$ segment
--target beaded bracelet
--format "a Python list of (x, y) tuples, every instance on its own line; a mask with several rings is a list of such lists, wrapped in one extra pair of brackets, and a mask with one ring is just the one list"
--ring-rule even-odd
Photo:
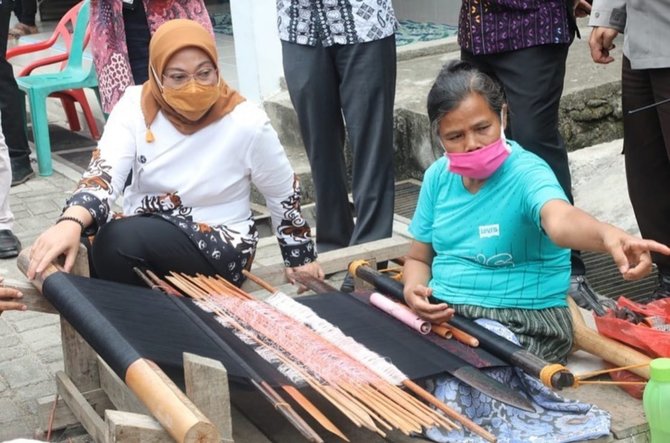
[(83, 221), (75, 217), (69, 216), (60, 216), (56, 222), (56, 224), (57, 224), (63, 221), (72, 221), (80, 225), (82, 234), (86, 229)]

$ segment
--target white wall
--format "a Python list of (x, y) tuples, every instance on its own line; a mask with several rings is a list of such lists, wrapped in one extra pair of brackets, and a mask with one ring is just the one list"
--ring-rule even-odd
[(238, 90), (249, 99), (260, 103), (263, 99), (279, 89), (279, 81), (283, 73), (281, 51), (281, 45), (278, 37), (276, 11), (276, 0), (231, 0), (231, 13), (233, 24), (235, 43), (235, 51), (238, 79)]
[(453, 25), (457, 25), (461, 2), (452, 0), (394, 0), (393, 4), (398, 20), (411, 20), (421, 22), (427, 22)]

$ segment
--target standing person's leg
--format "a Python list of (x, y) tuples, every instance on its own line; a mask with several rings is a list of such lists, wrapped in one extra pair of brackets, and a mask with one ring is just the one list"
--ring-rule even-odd
[(30, 26), (36, 27), (37, 1), (35, 0), (14, 0), (21, 4), (21, 15), (18, 16), (20, 22)]
[(350, 244), (359, 244), (392, 236), (394, 201), (394, 178), (393, 113), (396, 79), (396, 55), (395, 36), (390, 37), (371, 42), (336, 47), (336, 62), (340, 78), (340, 93), (347, 134), (353, 152), (352, 186), (356, 216), (356, 222)]
[(506, 131), (508, 135), (526, 149), (536, 154), (545, 160), (554, 172), (568, 199), (572, 202), (571, 179), (566, 148), (559, 132), (558, 121), (560, 100), (563, 90), (568, 44), (539, 46), (485, 57), (503, 86), (509, 107), (509, 126)]
[(34, 176), (30, 163), (29, 155), (30, 151), (24, 127), (21, 102), (24, 98), (16, 83), (12, 67), (5, 57), (7, 46), (9, 21), (12, 9), (12, 2), (5, 1), (0, 4), (0, 111), (6, 118), (2, 119), (2, 130), (6, 139), (11, 160), (12, 176), (12, 186), (22, 183)]
[(128, 55), (134, 82), (137, 85), (142, 84), (148, 80), (149, 46), (151, 35), (147, 19), (143, 1), (141, 0), (135, 0), (133, 10), (124, 8), (123, 13), (124, 25)]
[(352, 214), (348, 200), (346, 170), (343, 150), (344, 142), (344, 129), (339, 92), (339, 81), (332, 57), (332, 48), (314, 47), (282, 42), (284, 72), (291, 100), (297, 113), (303, 140), (311, 166), (312, 178), (315, 187), (317, 216), (316, 233), (317, 249), (322, 252), (347, 246), (349, 245), (354, 227)]
[[(670, 69), (633, 70), (628, 59), (624, 57), (622, 68), (622, 104), (624, 116), (624, 151), (629, 195), (642, 236), (670, 245), (670, 223), (667, 218), (670, 213), (670, 196), (667, 192), (670, 188), (670, 106), (664, 105), (627, 115), (630, 110), (646, 106), (670, 97)], [(657, 254), (651, 254), (661, 274), (661, 289), (656, 295), (665, 297), (670, 296), (670, 258)]]
[[(11, 183), (11, 170), (8, 149), (2, 132), (0, 130), (0, 258), (11, 258), (18, 255), (21, 249), (21, 245), (18, 239), (12, 232), (14, 217), (10, 209), (9, 200), (9, 195)], [(0, 112), (0, 120), (3, 118)]]
[(35, 21), (35, 18), (37, 10), (37, 5), (36, 0), (14, 0), (14, 5), (13, 10), (19, 22), (14, 27), (9, 30), (9, 33), (12, 37), (17, 38), (26, 35), (34, 34), (38, 32)]
[(22, 0), (14, 0), (14, 4), (13, 11), (18, 20), (20, 21), (22, 16), (23, 10), (23, 4)]

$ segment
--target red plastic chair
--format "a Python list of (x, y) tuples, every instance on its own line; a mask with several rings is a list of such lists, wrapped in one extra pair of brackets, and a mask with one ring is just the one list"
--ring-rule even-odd
[[(42, 58), (31, 63), (19, 72), (18, 77), (30, 75), (35, 69), (61, 62), (61, 70), (65, 67), (69, 58), (72, 41), (72, 33), (75, 27), (77, 16), (81, 6), (81, 2), (71, 8), (60, 20), (51, 36), (45, 41), (22, 45), (9, 49), (6, 54), (7, 59), (14, 57), (44, 50), (52, 47), (59, 39), (65, 44), (66, 52)], [(78, 102), (82, 109), (92, 137), (97, 140), (101, 137), (91, 109), (83, 89), (75, 89), (64, 91), (54, 92), (49, 96), (60, 99), (67, 118), (71, 131), (80, 131), (81, 127), (74, 104)], [(84, 38), (84, 47), (86, 47), (90, 39), (90, 26), (88, 26)]]

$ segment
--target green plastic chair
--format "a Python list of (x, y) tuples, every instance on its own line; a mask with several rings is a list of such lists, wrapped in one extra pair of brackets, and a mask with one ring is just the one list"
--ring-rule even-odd
[(32, 120), (32, 128), (36, 149), (39, 174), (43, 176), (48, 176), (53, 174), (49, 130), (46, 103), (47, 97), (52, 93), (60, 91), (73, 89), (92, 88), (97, 89), (98, 83), (96, 73), (92, 64), (86, 68), (82, 65), (86, 30), (88, 25), (89, 19), (90, 0), (84, 0), (78, 14), (72, 38), (70, 54), (65, 68), (59, 72), (32, 75), (16, 78), (19, 88), (27, 94)]

